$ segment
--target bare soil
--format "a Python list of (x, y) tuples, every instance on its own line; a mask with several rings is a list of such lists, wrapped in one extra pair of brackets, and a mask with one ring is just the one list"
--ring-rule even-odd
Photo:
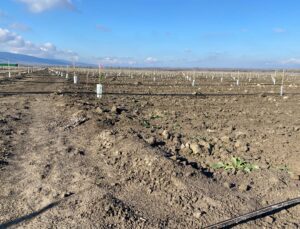
[[(208, 78), (199, 79), (194, 87), (179, 77), (175, 81), (169, 78), (152, 79), (109, 76), (104, 81), (105, 95), (100, 99), (94, 94), (96, 78), (79, 75), (79, 84), (75, 85), (69, 80), (50, 74), (45, 70), (8, 79), (3, 76), (0, 80), (0, 228), (196, 228), (203, 227), (279, 202), (300, 196), (300, 159), (300, 113), (299, 78), (287, 83), (288, 95), (279, 97), (279, 87), (268, 82), (242, 82), (238, 87), (228, 79), (222, 84)], [(236, 228), (300, 228), (300, 205), (241, 224)], [(249, 173), (239, 170), (212, 169), (212, 164), (220, 162), (229, 163), (234, 156), (260, 168)]]

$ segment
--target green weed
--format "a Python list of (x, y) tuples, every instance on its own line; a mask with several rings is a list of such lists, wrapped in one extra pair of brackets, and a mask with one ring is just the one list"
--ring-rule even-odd
[(150, 128), (151, 126), (150, 122), (148, 120), (144, 119), (141, 121), (142, 126), (144, 126), (146, 128)]
[(259, 169), (259, 166), (249, 163), (238, 157), (232, 157), (230, 162), (227, 163), (221, 162), (216, 163), (211, 166), (214, 169), (221, 169), (230, 170), (235, 172), (239, 171), (243, 171), (249, 173), (255, 170)]
[(160, 116), (158, 115), (153, 115), (149, 118), (152, 120), (158, 119), (163, 117)]

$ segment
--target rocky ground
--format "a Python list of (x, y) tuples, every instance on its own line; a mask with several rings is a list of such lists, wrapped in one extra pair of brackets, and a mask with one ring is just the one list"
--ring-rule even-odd
[[(300, 196), (300, 159), (300, 110), (299, 81), (289, 82), (289, 93), (282, 97), (278, 96), (278, 86), (252, 82), (235, 87), (231, 81), (216, 85), (211, 79), (204, 78), (196, 82), (197, 86), (193, 88), (187, 81), (164, 79), (151, 79), (111, 76), (104, 80), (104, 89), (107, 94), (100, 99), (93, 92), (97, 80), (80, 75), (78, 86), (62, 77), (51, 75), (46, 70), (7, 79), (3, 76), (0, 80), (0, 180), (1, 185), (0, 204), (0, 228), (174, 228), (203, 227), (279, 202)], [(300, 228), (300, 205), (236, 226), (240, 228)]]

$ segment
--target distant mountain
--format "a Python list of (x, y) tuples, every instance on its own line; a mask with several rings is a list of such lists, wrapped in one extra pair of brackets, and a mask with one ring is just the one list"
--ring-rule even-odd
[[(54, 66), (61, 65), (65, 66), (68, 65), (72, 65), (72, 61), (53, 59), (49, 59), (36, 57), (22, 54), (18, 54), (6, 52), (0, 52), (0, 63), (7, 63), (7, 59), (8, 61), (9, 59), (10, 63), (16, 63), (22, 65), (39, 65)], [(95, 66), (92, 64), (80, 63), (76, 63), (76, 66)]]

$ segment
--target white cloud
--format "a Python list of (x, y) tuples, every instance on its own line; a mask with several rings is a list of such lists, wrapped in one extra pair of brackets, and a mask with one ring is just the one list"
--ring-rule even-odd
[(299, 65), (300, 63), (300, 58), (292, 58), (282, 61), (282, 64), (289, 65)]
[(146, 63), (155, 63), (159, 61), (155, 58), (153, 57), (147, 57), (145, 60)]
[(63, 50), (57, 49), (57, 47), (53, 44), (49, 42), (42, 44), (35, 44), (30, 41), (25, 40), (23, 37), (7, 29), (1, 28), (0, 29), (0, 50), (10, 52), (31, 55), (44, 58), (67, 59), (78, 59), (78, 55), (75, 53), (69, 50)]
[(161, 61), (153, 57), (142, 58), (142, 59), (131, 57), (111, 57), (107, 56), (109, 57), (96, 57), (92, 60), (90, 61), (98, 64), (102, 64), (108, 66), (120, 66), (118, 67), (127, 66), (125, 67), (132, 66), (141, 66), (139, 67), (146, 66), (152, 66), (157, 64), (161, 64)]
[(0, 28), (0, 42), (3, 43), (9, 42), (14, 40), (18, 37), (17, 36), (16, 34), (9, 31), (10, 30)]
[(274, 28), (273, 31), (275, 33), (285, 33), (286, 31), (286, 29), (278, 27), (279, 28)]
[(39, 13), (56, 8), (64, 8), (73, 9), (75, 8), (72, 2), (72, 0), (16, 0), (27, 5), (27, 7), (31, 12), (35, 13)]
[(137, 64), (137, 61), (130, 57), (97, 57), (99, 58), (95, 58), (97, 62), (104, 65), (117, 66), (122, 66), (133, 65)]

